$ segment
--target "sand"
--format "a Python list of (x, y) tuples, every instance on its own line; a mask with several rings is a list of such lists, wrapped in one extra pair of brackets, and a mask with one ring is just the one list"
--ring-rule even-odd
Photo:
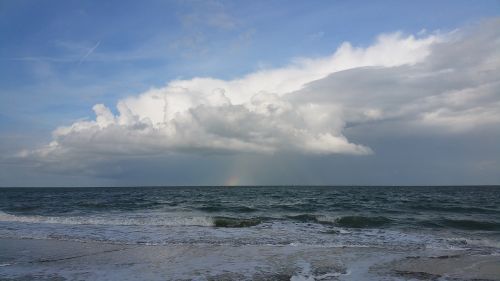
[(48, 240), (14, 239), (0, 239), (0, 280), (194, 280), (429, 280), (441, 278), (440, 280), (500, 280), (500, 256), (482, 255), (473, 255), (464, 251), (423, 251), (416, 253), (395, 252), (377, 248), (318, 247), (290, 245), (280, 246), (246, 245), (239, 246), (198, 244), (194, 245), (163, 245), (159, 246), (137, 245), (122, 245), (92, 242), (83, 242)]

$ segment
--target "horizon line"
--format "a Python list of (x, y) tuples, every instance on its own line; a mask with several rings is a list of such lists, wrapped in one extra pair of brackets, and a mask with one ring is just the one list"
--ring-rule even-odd
[(330, 185), (326, 184), (318, 185), (310, 184), (279, 184), (277, 185), (138, 185), (110, 186), (0, 186), (0, 189), (17, 188), (171, 188), (194, 187), (212, 188), (217, 187), (235, 188), (240, 187), (260, 188), (269, 187), (500, 187), (500, 184), (463, 184), (455, 185), (451, 184), (439, 185), (396, 185), (398, 184), (390, 185), (359, 185), (355, 184), (351, 185), (347, 184), (346, 185), (334, 184)]

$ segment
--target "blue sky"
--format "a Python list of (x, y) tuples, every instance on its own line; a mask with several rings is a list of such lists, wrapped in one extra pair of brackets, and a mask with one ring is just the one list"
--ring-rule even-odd
[[(232, 80), (261, 70), (284, 67), (296, 58), (320, 58), (331, 55), (344, 41), (361, 48), (369, 47), (380, 34), (400, 31), (403, 35), (427, 36), (431, 34), (448, 33), (500, 15), (500, 1), (214, 1), (0, 1), (0, 121), (0, 152), (4, 155), (46, 144), (52, 140), (51, 132), (61, 126), (67, 126), (83, 118), (94, 118), (92, 108), (96, 104), (105, 104), (114, 114), (118, 114), (115, 105), (119, 100), (142, 93), (152, 88), (162, 88), (174, 79), (188, 80), (195, 77), (209, 77), (226, 80)], [(4, 182), (22, 184), (16, 176), (8, 178), (4, 175)], [(288, 182), (286, 175), (271, 182)], [(57, 175), (46, 181), (51, 183), (60, 179)], [(153, 183), (168, 183), (168, 178)], [(8, 166), (18, 172), (23, 168)], [(489, 182), (499, 179), (492, 176)], [(348, 178), (341, 181), (350, 183)]]

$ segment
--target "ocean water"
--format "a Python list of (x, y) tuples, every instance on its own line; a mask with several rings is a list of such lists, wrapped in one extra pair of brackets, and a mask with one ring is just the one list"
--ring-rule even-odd
[(137, 244), (207, 243), (214, 244), (292, 244), (401, 247), (500, 247), (500, 187), (342, 187), (157, 187), (109, 188), (0, 188), (0, 237), (13, 237), (113, 242)]
[(22, 238), (79, 241), (94, 241), (129, 245), (218, 246), (263, 246), (296, 246), (302, 249), (352, 247), (385, 249), (389, 252), (399, 251), (414, 252), (428, 249), (447, 250), (463, 250), (484, 255), (500, 255), (500, 186), (401, 187), (281, 186), (277, 187), (170, 187), (84, 188), (0, 188), (0, 238)]

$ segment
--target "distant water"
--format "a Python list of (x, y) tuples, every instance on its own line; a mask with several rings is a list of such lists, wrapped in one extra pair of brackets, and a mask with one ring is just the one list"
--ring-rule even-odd
[(23, 238), (89, 241), (101, 241), (115, 243), (159, 245), (168, 244), (274, 245), (378, 247), (407, 250), (432, 248), (441, 249), (464, 249), (500, 254), (500, 187), (489, 186), (423, 187), (284, 187), (157, 187), (107, 188), (0, 188), (0, 238)]

